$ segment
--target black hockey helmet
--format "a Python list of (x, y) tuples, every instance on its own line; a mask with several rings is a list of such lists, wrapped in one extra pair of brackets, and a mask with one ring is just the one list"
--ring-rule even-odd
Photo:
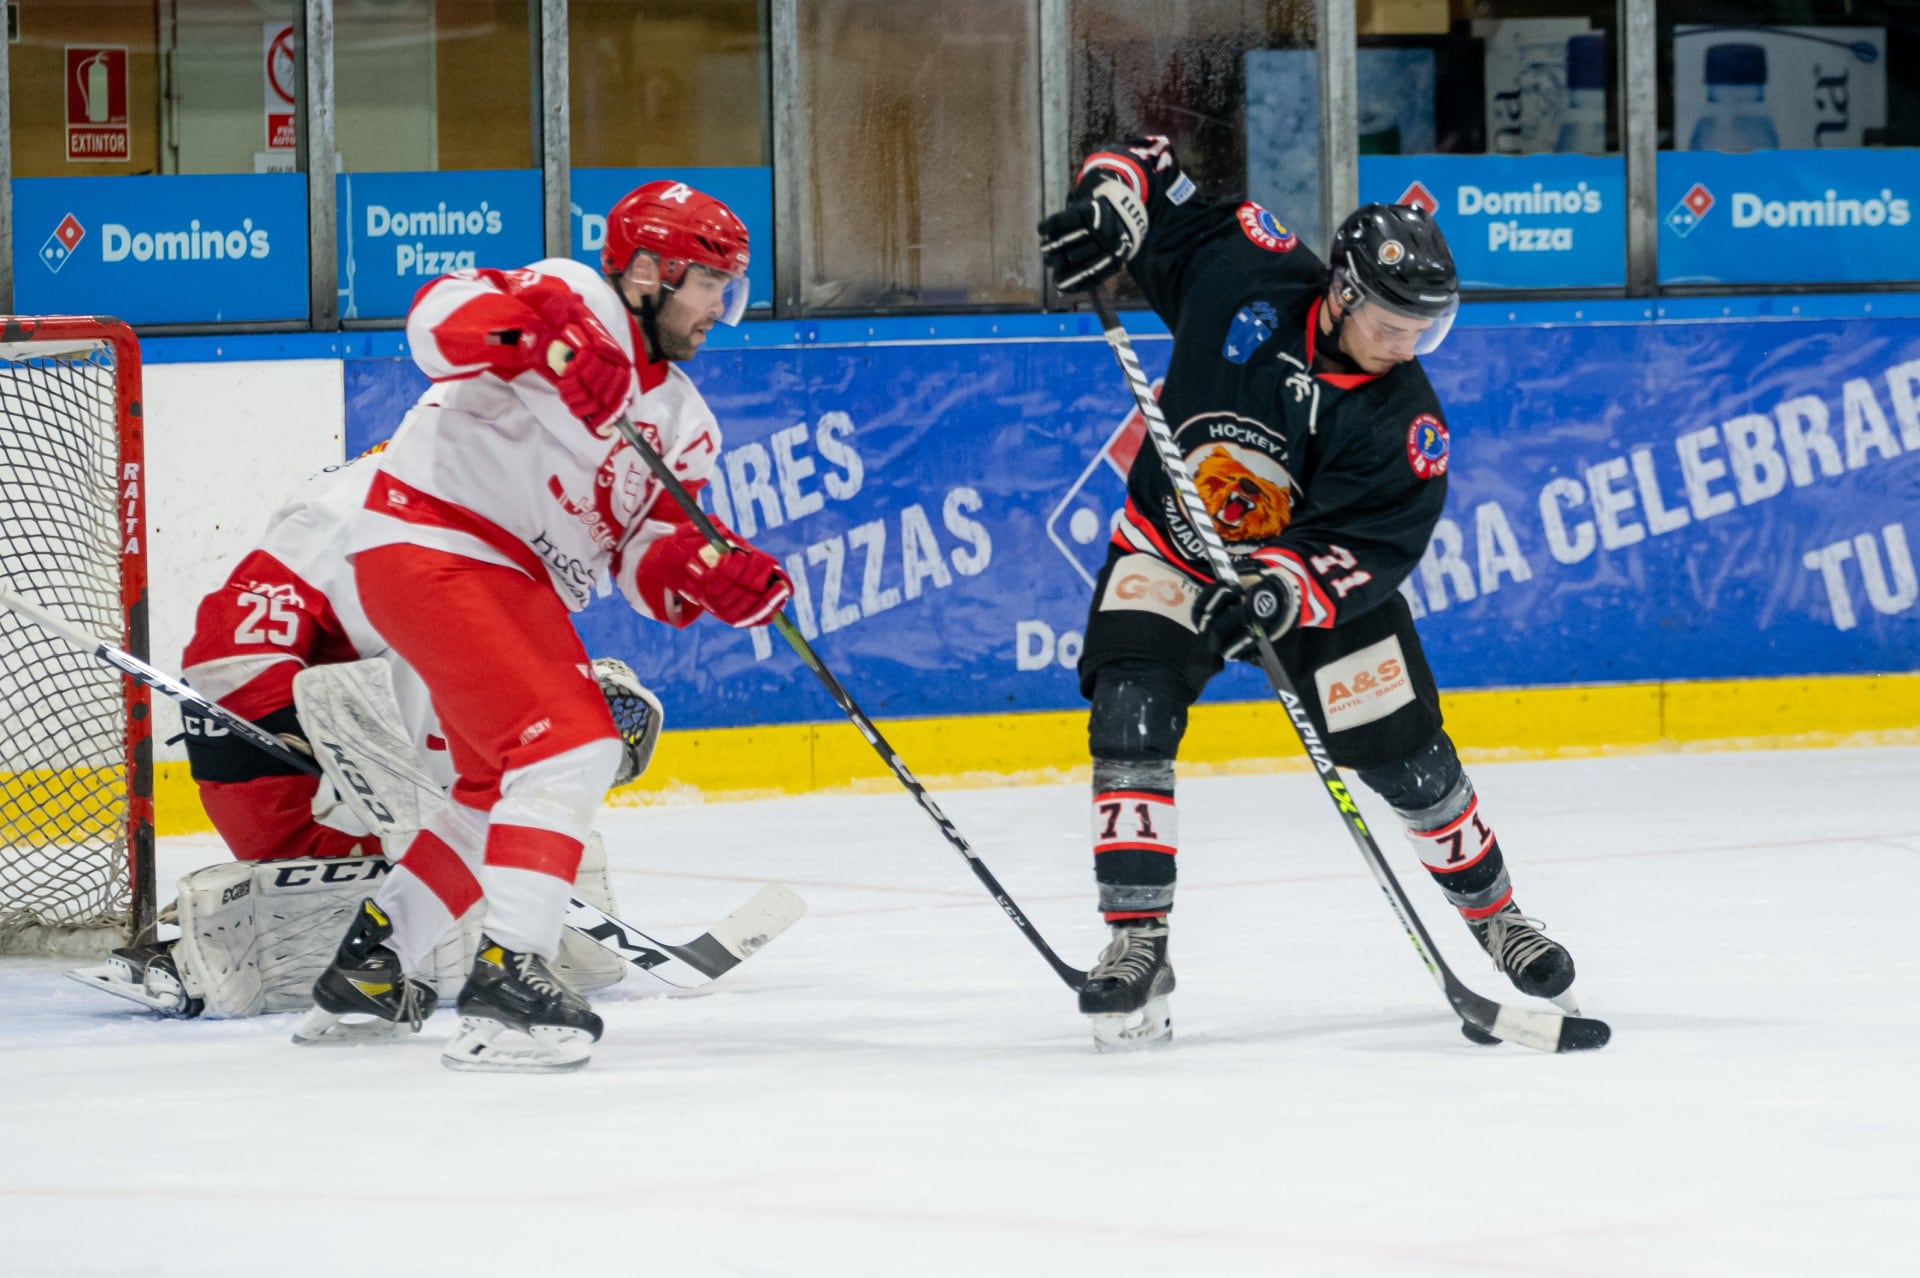
[(1368, 204), (1348, 216), (1336, 230), (1329, 254), (1333, 293), (1345, 310), (1367, 302), (1403, 317), (1435, 321), (1416, 344), (1415, 353), (1422, 356), (1437, 348), (1451, 327), (1459, 302), (1458, 274), (1444, 235), (1424, 210), (1414, 206)]

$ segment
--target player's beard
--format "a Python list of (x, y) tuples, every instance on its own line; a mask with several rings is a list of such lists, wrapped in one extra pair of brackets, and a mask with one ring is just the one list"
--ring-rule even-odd
[(699, 351), (701, 343), (694, 341), (693, 332), (698, 322), (675, 298), (670, 298), (660, 305), (655, 318), (655, 334), (660, 347), (659, 354), (666, 360), (677, 362), (691, 360)]

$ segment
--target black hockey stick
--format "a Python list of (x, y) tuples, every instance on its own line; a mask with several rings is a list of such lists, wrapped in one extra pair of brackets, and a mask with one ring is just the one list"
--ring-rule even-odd
[[(1483, 1033), (1538, 1050), (1558, 1052), (1604, 1047), (1610, 1037), (1610, 1026), (1599, 1020), (1501, 1005), (1464, 986), (1445, 963), (1378, 846), (1270, 641), (1257, 627), (1252, 627), (1261, 667), (1355, 843), (1418, 954), (1462, 1020)], [(1209, 565), (1218, 581), (1230, 584), (1238, 579), (1232, 561), (1213, 523), (1109, 298), (1098, 288), (1089, 291), (1105, 337), (1120, 364), (1163, 467), (1173, 485), (1187, 521), (1203, 540)]]
[[(964, 858), (995, 901), (1063, 982), (1076, 991), (1086, 985), (1087, 973), (1064, 962), (1035, 928), (951, 821), (899, 757), (875, 725), (827, 667), (783, 610), (770, 623), (818, 678), (833, 700), (941, 831), (942, 835)], [(671, 468), (624, 415), (614, 422), (623, 438), (634, 448), (694, 525), (715, 549), (727, 554), (732, 547)]]
[[(804, 901), (783, 885), (768, 884), (734, 912), (693, 939), (678, 945), (666, 943), (584, 901), (570, 897), (565, 916), (565, 926), (663, 983), (680, 988), (698, 987), (718, 977), (781, 933), (805, 912)], [(100, 639), (1, 587), (0, 606), (15, 611), (143, 684), (221, 724), (239, 738), (286, 765), (310, 776), (325, 778), (325, 772), (313, 756), (295, 749), (286, 741), (234, 713), (134, 655)], [(357, 765), (336, 748), (335, 753), (348, 779), (358, 776)], [(371, 803), (379, 803), (368, 787), (361, 792)]]

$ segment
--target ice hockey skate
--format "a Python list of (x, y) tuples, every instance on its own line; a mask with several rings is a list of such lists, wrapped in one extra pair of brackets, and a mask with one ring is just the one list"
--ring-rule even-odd
[(187, 1018), (196, 1017), (205, 1009), (203, 1000), (188, 994), (172, 956), (170, 943), (152, 943), (115, 949), (103, 964), (67, 971), (69, 977), (92, 988), (133, 1002), (164, 1016)]
[(483, 935), (468, 979), (457, 999), (461, 1027), (443, 1051), (442, 1064), (454, 1070), (537, 1073), (565, 1072), (584, 1068), (590, 1059), (591, 1046), (601, 1035), (603, 1023), (584, 998), (553, 974), (546, 960), (536, 954), (509, 950)]
[(1112, 924), (1112, 938), (1091, 971), (1079, 995), (1080, 1011), (1090, 1019), (1097, 1051), (1127, 1051), (1169, 1043), (1172, 1035), (1169, 996), (1175, 989), (1175, 975), (1167, 956), (1169, 929), (1165, 916), (1148, 919), (1120, 921)]
[(293, 1040), (301, 1045), (362, 1043), (398, 1038), (417, 1032), (438, 1003), (432, 986), (405, 976), (399, 956), (383, 943), (393, 934), (387, 915), (370, 899), (362, 901), (333, 961), (316, 981), (313, 990), (314, 1006), (294, 1029)]
[(1570, 991), (1575, 975), (1574, 961), (1566, 948), (1544, 934), (1541, 922), (1523, 914), (1511, 902), (1487, 919), (1468, 921), (1477, 941), (1521, 993), (1553, 1001), (1565, 1011), (1578, 1016), (1579, 1009)]

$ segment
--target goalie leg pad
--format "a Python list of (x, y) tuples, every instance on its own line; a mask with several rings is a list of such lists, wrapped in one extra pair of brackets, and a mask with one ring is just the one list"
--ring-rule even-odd
[[(570, 928), (562, 933), (556, 961), (551, 965), (553, 972), (578, 991), (593, 991), (616, 984), (624, 978), (629, 966), (623, 959)], [(613, 890), (602, 837), (596, 830), (590, 833), (584, 844), (580, 866), (575, 878), (573, 891), (576, 897), (609, 915), (618, 917), (619, 913)], [(472, 950), (470, 946), (467, 955), (470, 965)]]
[[(263, 1010), (263, 991), (256, 950), (254, 863), (233, 862), (204, 867), (179, 879), (176, 906), (181, 935), (172, 953), (184, 990), (205, 1002), (205, 1014), (217, 1017), (253, 1016)], [(265, 862), (261, 868), (316, 862)]]
[(254, 868), (255, 943), (263, 1013), (305, 1010), (312, 1005), (312, 985), (329, 964), (356, 908), (390, 875), (393, 865), (384, 855), (262, 864)]
[(204, 1000), (208, 1016), (233, 1017), (303, 1010), (311, 1004), (311, 987), (330, 960), (352, 910), (392, 868), (384, 856), (219, 864), (195, 871), (180, 880), (176, 907), (182, 934), (172, 953), (187, 994)]

